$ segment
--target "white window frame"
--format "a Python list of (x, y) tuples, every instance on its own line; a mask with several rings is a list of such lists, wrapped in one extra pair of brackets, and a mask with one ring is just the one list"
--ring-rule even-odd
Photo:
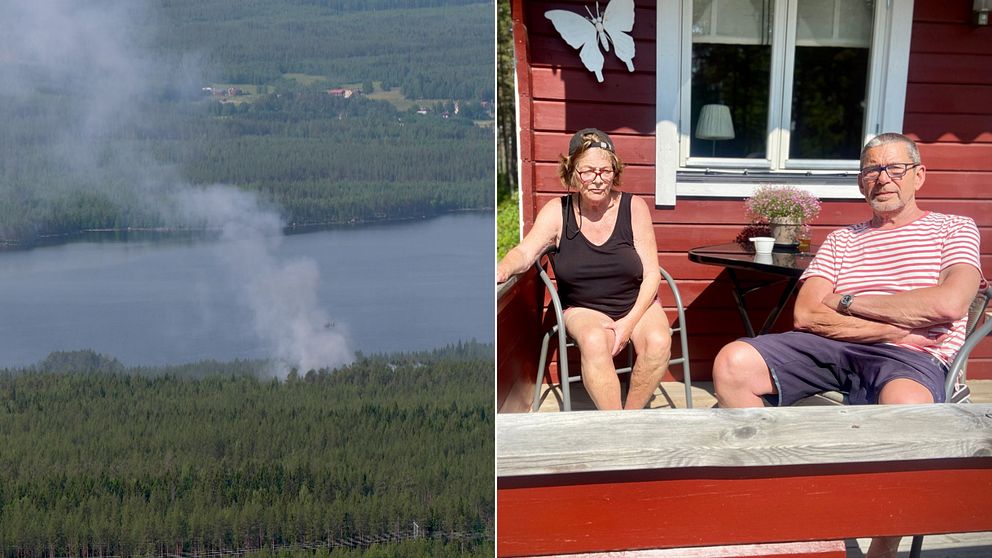
[[(786, 101), (792, 97), (792, 50), (786, 57), (772, 53), (772, 85), (780, 75), (785, 87), (773, 87), (769, 99), (768, 159), (744, 161), (740, 159), (689, 157), (692, 26), (692, 0), (659, 0), (657, 5), (656, 138), (656, 205), (674, 207), (678, 196), (725, 198), (749, 197), (760, 183), (781, 182), (800, 186), (823, 199), (861, 199), (856, 180), (858, 160), (787, 160), (782, 169), (769, 171), (772, 161), (785, 161), (782, 152), (788, 144), (791, 107)], [(879, 133), (902, 130), (912, 24), (913, 0), (876, 0), (869, 65), (865, 142)], [(789, 25), (785, 9), (779, 9), (774, 20), (774, 34), (780, 37), (790, 32), (795, 35), (795, 22)], [(745, 178), (748, 171), (763, 170), (763, 177), (752, 180)], [(793, 9), (796, 0), (777, 0)], [(838, 173), (847, 174), (838, 182)], [(769, 174), (782, 176), (770, 179)]]

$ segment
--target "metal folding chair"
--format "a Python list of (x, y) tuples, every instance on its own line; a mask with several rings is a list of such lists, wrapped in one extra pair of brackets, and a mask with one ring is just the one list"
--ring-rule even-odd
[[(543, 338), (532, 408), (536, 412), (540, 406), (543, 382), (551, 338), (557, 337), (558, 345), (560, 386), (564, 411), (571, 411), (571, 402), (569, 385), (573, 382), (580, 381), (582, 377), (569, 375), (568, 348), (575, 346), (574, 341), (568, 337), (565, 331), (562, 305), (555, 286), (545, 269), (549, 262), (546, 253), (534, 264), (551, 297), (547, 312), (554, 312), (555, 322), (546, 332)], [(659, 267), (661, 274), (674, 296), (678, 320), (677, 327), (670, 328), (673, 339), (677, 332), (680, 342), (681, 356), (669, 360), (669, 367), (677, 365), (682, 367), (687, 409), (692, 407), (691, 378), (683, 303), (674, 278), (663, 268)], [(633, 344), (628, 342), (626, 349), (627, 365), (617, 369), (617, 375), (631, 372), (634, 360)]]
[(947, 396), (947, 401), (953, 403), (965, 403), (970, 402), (970, 391), (966, 384), (966, 365), (971, 352), (979, 342), (992, 332), (992, 319), (983, 319), (992, 298), (992, 285), (985, 284), (979, 290), (969, 309), (969, 315), (966, 330), (966, 340), (949, 367), (945, 380), (945, 392)]

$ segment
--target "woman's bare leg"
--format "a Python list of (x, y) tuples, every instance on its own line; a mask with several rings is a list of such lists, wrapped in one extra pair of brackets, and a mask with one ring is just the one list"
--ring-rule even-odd
[(611, 352), (614, 341), (614, 331), (606, 327), (614, 322), (603, 313), (590, 309), (573, 307), (566, 310), (564, 317), (567, 332), (575, 340), (580, 352), (583, 384), (597, 408), (601, 410), (621, 410), (620, 386)]
[(645, 312), (632, 331), (631, 338), (636, 354), (636, 359), (631, 375), (630, 386), (624, 406), (625, 409), (643, 409), (651, 398), (668, 368), (668, 364), (671, 354), (671, 338), (669, 321), (661, 305), (656, 301)]

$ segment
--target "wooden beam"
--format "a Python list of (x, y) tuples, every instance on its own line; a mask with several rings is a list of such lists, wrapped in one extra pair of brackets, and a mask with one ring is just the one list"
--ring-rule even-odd
[(552, 413), (497, 415), (497, 473), (500, 478), (510, 476), (695, 467), (772, 466), (979, 457), (992, 457), (992, 405), (944, 405), (761, 408), (757, 409), (704, 409), (625, 412)]
[(668, 410), (662, 411), (559, 413), (497, 416), (497, 552), (501, 557), (832, 540), (889, 535), (948, 533), (992, 530), (992, 516), (986, 509), (992, 498), (992, 405), (924, 405), (726, 410)]
[(992, 495), (992, 471), (986, 458), (977, 459), (774, 467), (666, 469), (652, 471), (503, 478), (497, 480), (497, 555), (520, 556), (703, 546), (834, 540), (865, 537), (984, 531), (992, 530), (992, 517), (987, 508)]

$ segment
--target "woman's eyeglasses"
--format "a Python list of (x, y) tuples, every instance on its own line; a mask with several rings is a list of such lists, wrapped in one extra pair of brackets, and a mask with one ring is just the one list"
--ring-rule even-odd
[(872, 182), (877, 181), (883, 171), (885, 171), (891, 179), (896, 180), (903, 178), (910, 170), (920, 165), (919, 163), (893, 163), (888, 165), (864, 167), (860, 169), (860, 174), (864, 180)]
[(615, 172), (612, 168), (605, 168), (603, 169), (593, 169), (577, 171), (578, 176), (583, 183), (590, 183), (594, 181), (597, 176), (604, 182), (609, 182), (613, 179)]

